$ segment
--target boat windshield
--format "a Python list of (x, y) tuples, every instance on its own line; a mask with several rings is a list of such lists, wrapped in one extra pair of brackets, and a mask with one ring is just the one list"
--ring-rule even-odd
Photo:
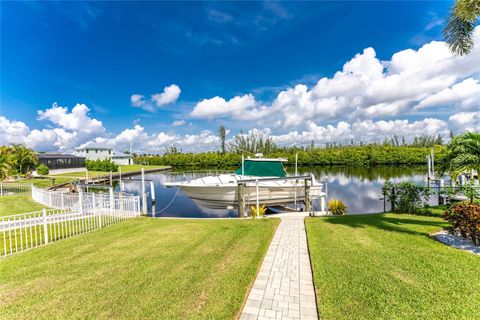
[[(274, 161), (270, 160), (266, 161), (245, 159), (244, 164), (244, 175), (266, 177), (285, 177), (286, 173), (285, 169), (281, 161)], [(242, 168), (239, 168), (235, 173), (241, 175), (242, 173)]]

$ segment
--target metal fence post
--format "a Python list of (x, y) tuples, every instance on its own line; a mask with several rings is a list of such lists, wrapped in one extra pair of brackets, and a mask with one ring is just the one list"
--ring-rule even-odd
[(110, 213), (113, 217), (114, 205), (115, 207), (114, 198), (113, 188), (111, 188), (109, 189), (110, 197)]
[(79, 195), (79, 211), (80, 215), (83, 215), (83, 193), (81, 189), (80, 188)]
[(47, 220), (47, 216), (46, 209), (44, 208), (42, 209), (43, 215), (43, 222), (44, 236), (44, 240), (45, 244), (48, 244), (49, 242), (48, 233)]
[(98, 220), (99, 228), (101, 228), (103, 227), (102, 220), (102, 210), (99, 209), (97, 205), (97, 201), (95, 195), (95, 193), (92, 193), (92, 197), (93, 207), (94, 212), (98, 215)]

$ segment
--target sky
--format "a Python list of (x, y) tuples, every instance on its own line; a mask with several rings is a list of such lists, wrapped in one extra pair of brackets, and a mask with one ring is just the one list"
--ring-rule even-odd
[(230, 140), (240, 132), (256, 131), (271, 136), (278, 145), (309, 145), (312, 140), (319, 146), (333, 142), (375, 142), (397, 135), (409, 139), (424, 134), (440, 134), (447, 138), (450, 130), (457, 134), (466, 130), (480, 130), (480, 26), (475, 29), (475, 49), (469, 56), (461, 57), (452, 55), (443, 41), (441, 32), (453, 1), (401, 1), (233, 2), (1, 2), (0, 13), (0, 144), (23, 143), (37, 151), (68, 152), (85, 143), (94, 142), (111, 146), (118, 151), (132, 150), (141, 153), (163, 153), (169, 145), (187, 152), (219, 150), (218, 126), (225, 125)]

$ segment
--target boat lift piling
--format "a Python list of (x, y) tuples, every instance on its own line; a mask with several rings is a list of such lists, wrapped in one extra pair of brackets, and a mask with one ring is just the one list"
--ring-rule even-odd
[(147, 200), (145, 184), (145, 177), (144, 168), (141, 168), (141, 181), (142, 199), (142, 211), (144, 215), (147, 215)]
[(118, 167), (119, 171), (119, 181), (120, 189), (123, 193), (124, 190), (124, 187), (122, 181), (122, 173), (121, 166)]
[[(286, 177), (268, 178), (246, 179), (237, 181), (237, 188), (238, 210), (238, 217), (246, 217), (247, 213), (245, 199), (245, 191), (249, 186), (249, 184), (253, 184), (255, 187), (255, 197), (257, 213), (258, 214), (260, 206), (259, 194), (259, 190), (262, 186), (259, 186), (259, 182), (265, 181), (292, 180), (298, 181), (299, 180), (304, 180), (305, 195), (305, 199), (303, 201), (305, 205), (305, 211), (310, 213), (312, 213), (311, 198), (311, 193), (310, 189), (313, 183), (313, 177), (310, 175), (303, 175), (299, 176), (295, 175), (295, 176)], [(321, 203), (321, 210), (324, 211), (325, 202), (324, 199)]]

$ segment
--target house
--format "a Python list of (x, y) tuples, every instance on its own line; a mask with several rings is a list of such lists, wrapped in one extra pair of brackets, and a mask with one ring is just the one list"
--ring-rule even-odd
[(122, 153), (114, 153), (111, 158), (112, 162), (113, 162), (119, 165), (128, 165), (133, 164), (133, 160), (131, 155)]
[(48, 167), (51, 174), (60, 173), (74, 172), (85, 171), (85, 158), (78, 156), (69, 154), (49, 153), (38, 153), (36, 155), (40, 164), (42, 164)]
[(126, 165), (133, 164), (133, 158), (130, 154), (116, 153), (114, 152), (113, 148), (108, 147), (100, 144), (91, 143), (81, 147), (75, 148), (76, 152), (75, 151), (76, 155), (83, 157), (87, 160), (110, 160), (115, 163), (121, 165)]
[(97, 144), (90, 143), (83, 147), (79, 147), (74, 149), (76, 150), (75, 154), (79, 156), (83, 157), (87, 160), (106, 160), (111, 159), (111, 157), (113, 153), (113, 149), (109, 147), (104, 146)]

